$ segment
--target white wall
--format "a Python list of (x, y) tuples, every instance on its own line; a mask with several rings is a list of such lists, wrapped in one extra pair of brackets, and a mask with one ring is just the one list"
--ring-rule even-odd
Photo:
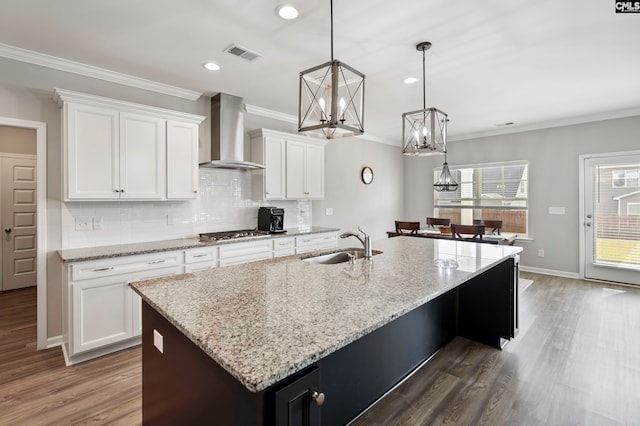
[[(579, 156), (583, 154), (630, 151), (637, 150), (640, 145), (640, 116), (630, 117), (498, 136), (451, 142), (449, 146), (448, 160), (450, 165), (464, 165), (515, 160), (528, 160), (530, 165), (529, 172), (529, 234), (533, 242), (520, 244), (524, 250), (520, 263), (525, 266), (574, 274), (579, 274), (579, 237), (583, 220), (579, 216), (579, 179), (578, 172)], [(426, 216), (433, 213), (433, 167), (441, 165), (444, 157), (405, 158), (405, 180), (404, 204), (407, 219), (424, 221)], [(549, 215), (548, 207), (565, 207), (566, 215)], [(536, 256), (540, 248), (546, 252), (544, 257)]]

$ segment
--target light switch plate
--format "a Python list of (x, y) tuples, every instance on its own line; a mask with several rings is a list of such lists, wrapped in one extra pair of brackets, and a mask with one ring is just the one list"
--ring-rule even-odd
[(160, 353), (164, 353), (163, 350), (163, 335), (161, 335), (155, 328), (153, 331), (154, 345), (158, 350)]
[(333, 208), (326, 208), (325, 213), (326, 216), (330, 216), (333, 215)]

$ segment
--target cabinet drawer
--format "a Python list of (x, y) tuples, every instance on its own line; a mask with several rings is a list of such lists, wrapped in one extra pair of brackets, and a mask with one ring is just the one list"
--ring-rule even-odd
[(265, 251), (248, 254), (220, 260), (220, 267), (239, 264), (256, 261), (269, 259), (273, 256), (271, 250)]
[(274, 252), (277, 251), (286, 250), (295, 248), (295, 238), (291, 237), (287, 238), (274, 238), (273, 241), (273, 248)]
[(74, 281), (118, 275), (155, 269), (182, 265), (183, 251), (170, 251), (143, 255), (129, 256), (74, 263), (70, 264), (71, 274), (71, 280)]
[(190, 249), (185, 251), (185, 264), (189, 264), (208, 261), (217, 260), (218, 258), (218, 247), (207, 247), (205, 248)]
[(240, 256), (251, 256), (255, 254), (270, 253), (272, 250), (272, 239), (265, 239), (263, 240), (240, 243), (234, 243), (222, 245), (219, 247), (220, 253), (220, 259), (222, 260)]
[(320, 249), (333, 248), (337, 246), (337, 233), (331, 233), (329, 234), (315, 234), (307, 236), (301, 237), (296, 237), (296, 253), (303, 253)]

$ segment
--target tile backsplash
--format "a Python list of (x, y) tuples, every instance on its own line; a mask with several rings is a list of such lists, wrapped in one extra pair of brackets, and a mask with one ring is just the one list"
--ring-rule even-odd
[(66, 249), (131, 243), (189, 237), (205, 232), (256, 228), (258, 208), (262, 206), (274, 205), (285, 209), (285, 228), (310, 228), (312, 221), (312, 206), (309, 200), (262, 202), (252, 198), (251, 172), (221, 169), (200, 169), (200, 190), (199, 199), (190, 201), (149, 202), (114, 201), (102, 202), (72, 202), (62, 203), (61, 219), (62, 239), (62, 248)]

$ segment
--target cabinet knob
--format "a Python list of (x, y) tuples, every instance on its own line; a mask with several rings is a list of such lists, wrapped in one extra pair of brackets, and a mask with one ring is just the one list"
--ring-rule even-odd
[(198, 190), (193, 190), (193, 193), (198, 193)]
[(322, 406), (325, 400), (325, 396), (324, 393), (319, 393), (315, 391), (314, 391), (311, 396), (315, 401), (318, 406)]
[(121, 191), (117, 189), (114, 189), (115, 194), (116, 193), (119, 193)]

